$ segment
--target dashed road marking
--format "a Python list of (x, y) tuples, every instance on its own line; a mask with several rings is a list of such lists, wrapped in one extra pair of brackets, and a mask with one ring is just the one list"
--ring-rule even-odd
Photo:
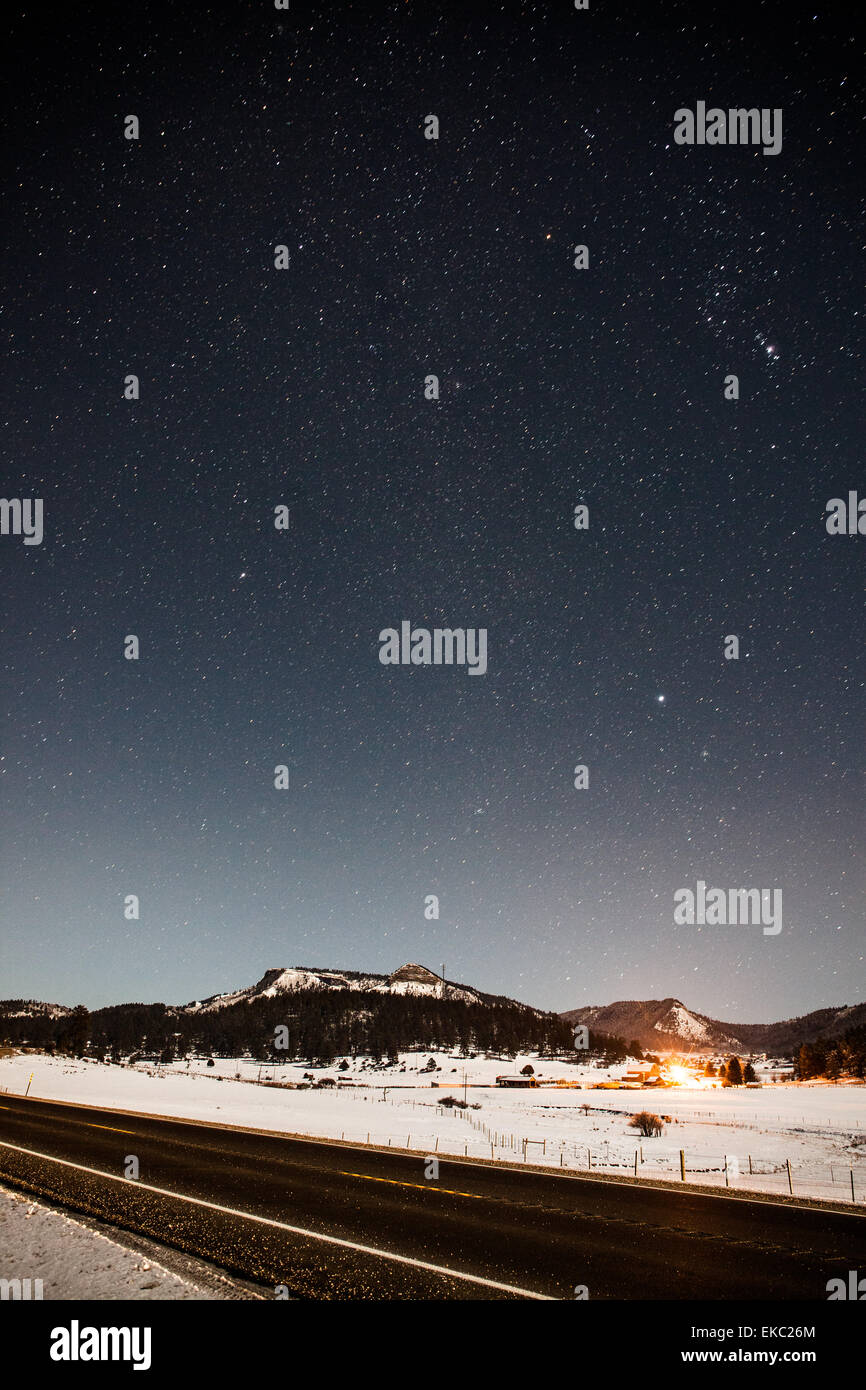
[(344, 1170), (338, 1170), (341, 1175), (408, 1188), (427, 1191), (433, 1190), (440, 1194), (454, 1195), (471, 1198), (478, 1200), (488, 1200), (480, 1194), (443, 1188), (436, 1182), (422, 1184), (384, 1178), (366, 1174), (351, 1172)]

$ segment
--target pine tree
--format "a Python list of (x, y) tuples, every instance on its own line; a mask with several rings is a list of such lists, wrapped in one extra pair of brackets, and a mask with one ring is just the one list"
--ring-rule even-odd
[(743, 1085), (743, 1072), (741, 1064), (738, 1057), (733, 1056), (728, 1060), (725, 1076), (730, 1085), (735, 1086)]

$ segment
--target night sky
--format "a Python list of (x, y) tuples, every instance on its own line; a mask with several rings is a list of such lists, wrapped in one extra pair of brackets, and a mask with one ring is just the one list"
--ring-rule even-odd
[[(43, 544), (1, 535), (0, 994), (96, 1005), (127, 1000), (182, 1002), (253, 982), (269, 967), (297, 964), (388, 972), (409, 960), (548, 1009), (672, 995), (724, 1021), (764, 1021), (865, 999), (864, 536), (828, 535), (826, 502), (865, 489), (862, 372), (863, 95), (852, 5), (606, 4), (351, 4), (238, 4), (17, 7), (6, 39), (2, 331), (5, 349), (2, 496), (45, 499)], [(783, 109), (782, 151), (674, 144), (674, 112), (696, 104)], [(412, 625), (487, 629), (488, 670), (381, 665), (379, 632)], [(782, 889), (784, 927), (674, 925), (674, 891), (696, 884)], [(140, 896), (140, 921), (124, 918), (125, 895)], [(724, 659), (726, 635), (740, 636), (740, 660)], [(439, 895), (440, 919), (424, 919), (425, 895)], [(739, 375), (740, 400), (723, 398), (727, 374)], [(123, 399), (128, 374), (140, 377), (140, 400)], [(126, 635), (139, 636), (140, 659), (124, 659)], [(424, 399), (427, 375), (439, 376), (440, 400)], [(574, 529), (576, 505), (589, 506), (589, 529)], [(126, 115), (138, 115), (140, 139), (124, 138)], [(574, 269), (574, 246), (588, 246), (589, 268)], [(574, 789), (575, 765), (589, 767), (589, 788)]]

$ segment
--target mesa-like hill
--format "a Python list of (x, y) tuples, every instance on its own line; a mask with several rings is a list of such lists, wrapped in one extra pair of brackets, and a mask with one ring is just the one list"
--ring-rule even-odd
[(572, 1043), (571, 1029), (557, 1014), (447, 980), (422, 965), (408, 963), (388, 975), (305, 967), (268, 970), (256, 984), (181, 1005), (125, 1003), (91, 1011), (19, 1000), (0, 1006), (0, 1040), (19, 1045), (80, 1049), (119, 1056), (139, 1051), (149, 1056), (207, 1050), (227, 1056), (251, 1055), (266, 1061), (276, 1055), (326, 1061), (343, 1054), (387, 1055), (418, 1048), (459, 1048), (504, 1052), (565, 1050)]
[(249, 1001), (307, 990), (341, 990), (423, 996), (462, 1000), (466, 1002), (495, 1002), (495, 996), (486, 995), (465, 985), (458, 985), (447, 981), (426, 967), (409, 962), (389, 975), (300, 967), (268, 970), (256, 984), (230, 993), (218, 994), (183, 1006), (188, 1011), (220, 1009), (244, 1000)]

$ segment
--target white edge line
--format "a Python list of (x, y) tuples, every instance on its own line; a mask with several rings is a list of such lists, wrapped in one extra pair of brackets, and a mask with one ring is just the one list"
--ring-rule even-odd
[(545, 1301), (558, 1301), (549, 1296), (515, 1286), (495, 1281), (388, 1251), (313, 1231), (273, 1219), (210, 1202), (143, 1182), (112, 1174), (88, 1166), (35, 1151), (0, 1140), (0, 1146), (37, 1158), (171, 1198), (290, 1232), (294, 1234), (430, 1271), (441, 1275), (516, 1294), (526, 1298)]

